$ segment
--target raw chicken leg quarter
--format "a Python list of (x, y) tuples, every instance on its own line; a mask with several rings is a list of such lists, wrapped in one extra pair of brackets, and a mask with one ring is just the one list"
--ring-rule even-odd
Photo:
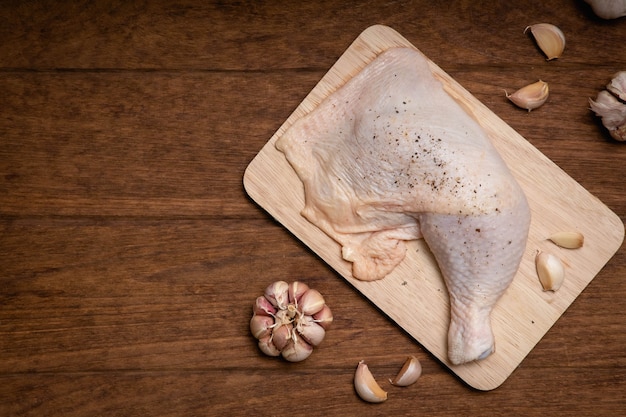
[(353, 277), (363, 280), (377, 280), (385, 277), (405, 258), (405, 241), (424, 238), (438, 263), (449, 293), (451, 318), (448, 334), (448, 358), (453, 365), (488, 357), (494, 350), (494, 338), (490, 321), (491, 311), (516, 274), (525, 248), (530, 222), (530, 212), (526, 197), (482, 128), (443, 88), (442, 84), (434, 77), (425, 58), (412, 48), (392, 48), (382, 53), (338, 90), (329, 96), (312, 111), (295, 122), (277, 141), (276, 147), (282, 151), (304, 185), (305, 201), (301, 214), (341, 245), (343, 259), (352, 262)]

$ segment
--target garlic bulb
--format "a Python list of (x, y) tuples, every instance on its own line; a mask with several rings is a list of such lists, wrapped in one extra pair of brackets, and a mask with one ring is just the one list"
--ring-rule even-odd
[(621, 17), (626, 15), (626, 0), (585, 0), (585, 2), (589, 4), (596, 15), (601, 18), (606, 19), (613, 19)]
[(605, 90), (599, 91), (595, 101), (589, 98), (590, 107), (593, 112), (602, 119), (602, 123), (614, 139), (620, 141), (626, 141), (626, 71), (622, 71), (615, 74)]
[(314, 347), (319, 345), (324, 338), (325, 334), (333, 320), (332, 312), (325, 302), (324, 298), (317, 290), (311, 289), (306, 284), (296, 281), (290, 284), (284, 281), (278, 281), (269, 285), (262, 296), (257, 297), (253, 305), (253, 315), (250, 321), (250, 330), (252, 334), (258, 341), (259, 349), (268, 356), (280, 356), (291, 362), (299, 362), (310, 356)]

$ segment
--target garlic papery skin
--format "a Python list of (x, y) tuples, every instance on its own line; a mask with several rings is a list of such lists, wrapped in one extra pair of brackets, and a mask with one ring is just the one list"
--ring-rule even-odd
[(549, 85), (545, 82), (540, 80), (521, 88), (512, 94), (508, 94), (505, 92), (507, 98), (516, 105), (529, 111), (530, 111), (539, 107), (545, 103), (549, 96)]
[(546, 56), (548, 60), (559, 58), (562, 54), (565, 48), (565, 37), (562, 31), (555, 25), (547, 23), (540, 23), (526, 27), (525, 32), (530, 30), (538, 46)]
[(558, 232), (551, 235), (548, 239), (550, 240), (558, 246), (569, 249), (576, 249), (582, 247), (584, 244), (584, 236), (579, 232)]
[(535, 260), (536, 268), (539, 279), (544, 291), (556, 291), (560, 288), (564, 281), (564, 277), (565, 273), (563, 264), (558, 257), (550, 253), (538, 251)]
[(310, 316), (303, 316), (302, 320), (298, 321), (297, 328), (298, 333), (310, 344), (315, 347), (321, 343), (325, 336), (325, 330), (322, 326), (315, 322), (314, 318)]
[(389, 379), (392, 385), (405, 387), (414, 384), (418, 380), (422, 373), (422, 368), (421, 364), (418, 359), (414, 356), (409, 356), (406, 360), (401, 369), (394, 379)]
[(275, 357), (280, 356), (281, 352), (273, 343), (271, 335), (260, 338), (258, 344), (259, 348), (262, 352), (268, 356), (272, 356)]
[(260, 296), (255, 300), (255, 304), (253, 306), (253, 314), (260, 315), (272, 316), (276, 313), (276, 309), (271, 303), (265, 296)]
[(620, 141), (626, 141), (626, 103), (622, 102), (616, 97), (606, 90), (602, 90), (598, 94), (595, 101), (589, 98), (589, 101), (591, 110), (602, 119), (602, 123), (613, 139)]
[(593, 11), (598, 17), (609, 20), (610, 19), (615, 19), (621, 17), (626, 16), (626, 0), (585, 0), (585, 2), (591, 6)]
[(286, 308), (289, 302), (288, 292), (289, 286), (288, 282), (282, 281), (276, 281), (268, 286), (265, 291), (265, 296), (270, 302), (273, 306), (282, 309)]
[(626, 102), (626, 71), (621, 71), (615, 74), (614, 74), (611, 80), (606, 87), (606, 89), (621, 100)]
[(316, 313), (312, 316), (315, 322), (321, 326), (327, 331), (331, 325), (333, 321), (333, 316), (331, 310), (326, 304), (320, 311)]
[(379, 403), (385, 401), (387, 398), (387, 392), (384, 391), (376, 381), (368, 367), (362, 359), (358, 364), (354, 378), (354, 387), (359, 397), (365, 401), (373, 403)]
[(272, 340), (277, 349), (281, 351), (285, 348), (293, 336), (293, 326), (289, 323), (287, 324), (282, 324), (273, 329), (272, 334)]
[(282, 349), (281, 354), (287, 361), (292, 362), (299, 362), (309, 357), (313, 351), (313, 347), (305, 341), (302, 337), (298, 337), (295, 333), (286, 346)]
[(333, 315), (324, 298), (320, 292), (301, 282), (296, 281), (289, 284), (284, 281), (277, 281), (266, 287), (263, 296), (257, 297), (253, 305), (253, 315), (250, 321), (250, 330), (253, 336), (259, 340), (258, 344), (261, 351), (270, 356), (281, 356), (288, 361), (295, 362), (303, 360), (310, 356), (314, 348), (320, 345), (324, 338), (329, 327), (333, 320)]
[(274, 318), (269, 316), (259, 315), (254, 314), (250, 322), (250, 328), (251, 332), (255, 338), (260, 339), (270, 334), (275, 323)]
[(304, 315), (312, 315), (318, 312), (322, 309), (326, 302), (320, 292), (314, 289), (310, 289), (301, 296), (300, 301), (298, 307)]
[(290, 283), (288, 289), (289, 302), (297, 307), (298, 302), (304, 293), (309, 290), (309, 286), (307, 284), (297, 281), (293, 281), (295, 282)]

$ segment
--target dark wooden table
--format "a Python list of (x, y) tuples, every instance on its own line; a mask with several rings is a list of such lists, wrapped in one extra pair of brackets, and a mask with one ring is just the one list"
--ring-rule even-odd
[[(503, 385), (491, 392), (477, 392), (463, 383), (245, 195), (241, 179), (248, 163), (360, 32), (372, 24), (385, 24), (397, 30), (624, 220), (626, 215), (625, 179), (626, 145), (611, 141), (589, 109), (587, 99), (595, 96), (617, 70), (626, 70), (626, 20), (603, 21), (595, 17), (584, 1), (337, 1), (295, 2), (265, 1), (85, 1), (7, 1), (0, 3), (0, 416), (146, 416), (239, 415), (264, 416), (392, 415), (455, 416), (623, 415), (626, 408), (626, 253), (620, 250)], [(261, 355), (248, 331), (252, 302), (271, 281), (301, 279), (325, 294), (336, 319), (322, 346), (306, 362), (294, 364)], [(547, 63), (523, 28), (536, 22), (554, 23), (564, 31), (568, 42), (563, 58)], [(366, 359), (391, 398), (380, 406), (364, 403), (355, 395), (351, 381), (358, 360)], [(552, 96), (544, 106), (530, 114), (513, 106), (503, 94), (541, 78), (550, 83)], [(385, 378), (393, 376), (408, 353), (421, 359), (425, 373), (416, 386), (401, 390), (390, 387)]]

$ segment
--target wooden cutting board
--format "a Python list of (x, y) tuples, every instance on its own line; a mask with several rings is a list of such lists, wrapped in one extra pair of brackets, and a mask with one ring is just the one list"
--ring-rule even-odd
[[(469, 385), (480, 390), (491, 390), (502, 384), (621, 246), (624, 235), (624, 226), (618, 216), (552, 162), (430, 60), (433, 73), (442, 81), (446, 90), (474, 116), (488, 133), (527, 195), (532, 213), (532, 222), (526, 250), (518, 274), (491, 314), (496, 341), (496, 352), (485, 360), (458, 366), (451, 365), (447, 358), (447, 331), (449, 320), (448, 294), (435, 260), (423, 240), (409, 242), (406, 258), (390, 275), (380, 281), (364, 282), (354, 279), (351, 274), (351, 264), (342, 259), (339, 245), (300, 215), (304, 202), (303, 186), (282, 153), (274, 149), (275, 142), (295, 120), (314, 109), (323, 99), (342, 85), (385, 49), (398, 46), (415, 48), (410, 42), (388, 27), (377, 25), (369, 28), (360, 35), (278, 130), (249, 165), (244, 176), (244, 185), (249, 196), (307, 245), (351, 284)], [(550, 251), (561, 258), (566, 268), (566, 281), (557, 293), (543, 292), (535, 272), (534, 259), (537, 250)], [(586, 236), (584, 248), (572, 250), (558, 248), (546, 239), (552, 232), (578, 230)]]

